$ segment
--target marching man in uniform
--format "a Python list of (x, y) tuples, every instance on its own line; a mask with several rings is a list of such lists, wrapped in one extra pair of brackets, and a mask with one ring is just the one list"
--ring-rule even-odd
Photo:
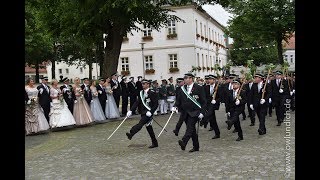
[(175, 96), (175, 87), (173, 83), (173, 78), (171, 77), (167, 80), (169, 80), (169, 84), (167, 86), (167, 91), (168, 95), (167, 102), (169, 106), (170, 111), (171, 110), (174, 104), (174, 103), (176, 97)]
[(127, 117), (129, 117), (132, 115), (132, 111), (136, 109), (138, 105), (139, 106), (141, 107), (141, 118), (138, 124), (134, 125), (131, 129), (129, 133), (127, 131), (126, 135), (130, 141), (134, 135), (142, 129), (143, 125), (146, 125), (146, 128), (152, 141), (152, 145), (148, 148), (153, 148), (158, 147), (158, 142), (155, 136), (152, 125), (153, 115), (156, 110), (158, 106), (158, 99), (156, 94), (154, 90), (150, 89), (150, 84), (151, 82), (145, 79), (144, 78), (141, 82), (143, 87), (143, 90), (141, 90), (138, 96), (138, 100), (134, 103), (130, 110), (130, 111), (127, 112)]
[(205, 96), (205, 92), (203, 87), (194, 83), (194, 75), (191, 73), (187, 73), (184, 77), (185, 86), (181, 86), (180, 94), (177, 97), (175, 104), (171, 111), (177, 112), (177, 107), (181, 108), (181, 115), (183, 119), (187, 122), (187, 128), (185, 134), (182, 139), (178, 141), (179, 144), (182, 150), (184, 150), (190, 138), (192, 138), (193, 144), (193, 148), (189, 152), (199, 151), (199, 145), (198, 136), (196, 128), (196, 123), (204, 117), (206, 111), (206, 107), (207, 101)]

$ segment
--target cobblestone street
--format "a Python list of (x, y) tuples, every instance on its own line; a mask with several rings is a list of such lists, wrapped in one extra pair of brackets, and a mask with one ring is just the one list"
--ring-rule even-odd
[[(149, 149), (151, 141), (145, 127), (134, 136), (132, 140), (128, 140), (125, 134), (135, 124), (139, 121), (140, 116), (134, 116), (127, 120), (109, 140), (107, 139), (123, 118), (111, 122), (85, 127), (53, 132), (46, 134), (25, 137), (25, 169), (26, 179), (135, 179), (251, 179), (285, 179), (286, 167), (291, 173), (288, 179), (294, 179), (295, 164), (295, 137), (295, 121), (294, 112), (290, 113), (288, 126), (284, 123), (280, 126), (276, 126), (277, 122), (274, 109), (272, 117), (266, 117), (267, 135), (259, 136), (257, 131), (259, 124), (257, 117), (255, 126), (251, 127), (249, 117), (241, 123), (244, 136), (244, 141), (236, 142), (237, 134), (227, 129), (224, 106), (222, 105), (216, 115), (221, 134), (221, 139), (211, 139), (214, 135), (213, 131), (200, 127), (199, 132), (200, 151), (192, 153), (187, 152), (193, 147), (191, 138), (185, 151), (181, 151), (178, 141), (183, 135), (185, 131), (184, 123), (177, 138), (172, 132), (179, 118), (179, 114), (174, 114), (167, 127), (168, 132), (164, 132), (158, 139), (159, 148)], [(170, 114), (155, 116), (155, 120), (163, 126)], [(162, 129), (153, 122), (156, 137)], [(291, 131), (290, 138), (284, 138)]]

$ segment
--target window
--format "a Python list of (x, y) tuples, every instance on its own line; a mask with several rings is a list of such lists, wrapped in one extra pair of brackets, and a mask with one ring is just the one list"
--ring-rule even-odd
[(217, 33), (215, 31), (214, 41), (217, 42)]
[(58, 69), (60, 75), (61, 73), (62, 75), (62, 69)]
[(216, 57), (216, 64), (218, 64), (218, 57)]
[(284, 58), (287, 62), (288, 60), (288, 55), (284, 55)]
[(207, 66), (208, 67), (209, 66), (208, 57), (208, 55), (206, 55), (206, 60), (205, 58)]
[(122, 57), (121, 60), (121, 70), (124, 71), (129, 71), (129, 64), (128, 57)]
[(144, 26), (143, 35), (144, 37), (148, 36), (152, 36), (152, 29), (149, 27)]
[(81, 66), (80, 68), (80, 74), (84, 73), (83, 72), (83, 68)]
[(153, 69), (153, 61), (152, 56), (145, 56), (145, 64), (146, 70), (149, 69)]
[(202, 23), (200, 21), (200, 34), (202, 37)]
[(195, 20), (196, 28), (196, 34), (198, 34), (198, 24), (197, 20)]
[(212, 64), (212, 56), (210, 56), (209, 62), (210, 60), (209, 65), (210, 63), (212, 67), (212, 65), (211, 62)]
[(66, 74), (69, 74), (69, 69), (66, 69)]
[(175, 21), (173, 20), (169, 20), (168, 23), (168, 33), (171, 34), (176, 34), (176, 28)]
[(197, 53), (197, 62), (198, 66), (200, 66), (200, 62), (199, 53)]
[(94, 75), (93, 78), (94, 79), (96, 79)]
[(170, 68), (177, 68), (178, 67), (177, 62), (178, 62), (177, 58), (177, 54), (169, 54), (169, 62)]
[(209, 27), (209, 39), (211, 39), (211, 31)]
[(290, 62), (293, 63), (293, 55), (290, 55)]
[(202, 66), (204, 67), (205, 66), (204, 59), (204, 55), (202, 53)]
[(206, 25), (204, 25), (204, 32), (206, 38), (207, 36)]
[(212, 61), (213, 67), (215, 63), (214, 62), (214, 61), (216, 57), (214, 55)]

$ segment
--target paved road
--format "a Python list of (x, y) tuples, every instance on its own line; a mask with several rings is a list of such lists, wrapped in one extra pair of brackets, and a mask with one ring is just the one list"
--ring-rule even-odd
[[(164, 132), (159, 138), (159, 148), (147, 149), (151, 142), (145, 127), (129, 141), (125, 134), (139, 120), (139, 116), (135, 116), (124, 123), (114, 135), (108, 141), (107, 139), (120, 122), (120, 120), (86, 127), (70, 129), (65, 131), (51, 132), (47, 134), (25, 137), (25, 169), (26, 179), (124, 179), (248, 179), (286, 179), (284, 178), (294, 179), (295, 163), (294, 113), (288, 114), (288, 125), (276, 126), (275, 111), (272, 117), (266, 118), (267, 135), (259, 136), (257, 131), (258, 123), (253, 127), (249, 126), (250, 120), (241, 121), (244, 137), (244, 141), (236, 142), (237, 135), (226, 129), (223, 105), (220, 110), (216, 113), (221, 133), (221, 138), (213, 140), (213, 133), (201, 127), (199, 132), (200, 152), (189, 153), (188, 150), (192, 148), (192, 141), (190, 140), (185, 151), (181, 150), (177, 142), (182, 136), (185, 130), (185, 124), (182, 127), (178, 138), (172, 133), (179, 116), (175, 114), (167, 127), (168, 132)], [(169, 115), (162, 115), (155, 118), (157, 122), (164, 125)], [(157, 136), (161, 129), (155, 122), (153, 126)]]

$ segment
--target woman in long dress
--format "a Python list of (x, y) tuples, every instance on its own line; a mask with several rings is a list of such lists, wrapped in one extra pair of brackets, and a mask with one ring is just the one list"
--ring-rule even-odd
[(44, 113), (38, 101), (38, 89), (33, 85), (35, 84), (33, 79), (29, 78), (28, 80), (27, 78), (27, 86), (25, 86), (25, 90), (28, 96), (28, 99), (26, 103), (25, 112), (25, 131), (26, 135), (36, 134), (41, 133), (45, 133), (49, 131), (49, 125), (46, 118), (45, 119)]
[(98, 97), (98, 92), (96, 86), (96, 81), (91, 79), (90, 88), (92, 95), (92, 101), (93, 101), (90, 106), (92, 112), (95, 120), (96, 122), (106, 120), (106, 118)]
[(104, 86), (106, 90), (107, 95), (107, 99), (105, 111), (105, 114), (108, 119), (118, 118), (120, 117), (120, 113), (115, 101), (115, 100), (112, 93), (113, 93), (110, 82), (110, 78), (109, 77), (106, 79), (106, 83), (105, 81)]
[(74, 104), (73, 116), (74, 116), (76, 123), (77, 126), (88, 125), (94, 122), (94, 118), (92, 112), (83, 95), (83, 92), (80, 86), (80, 78), (76, 77), (74, 80), (73, 90), (76, 97)]
[(71, 126), (76, 124), (75, 120), (72, 114), (68, 108), (68, 106), (65, 101), (63, 97), (63, 94), (58, 86), (58, 81), (54, 79), (52, 81), (52, 86), (50, 90), (50, 96), (52, 100), (52, 104), (49, 115), (50, 117), (50, 119), (49, 124), (51, 128), (57, 128), (62, 127)]

